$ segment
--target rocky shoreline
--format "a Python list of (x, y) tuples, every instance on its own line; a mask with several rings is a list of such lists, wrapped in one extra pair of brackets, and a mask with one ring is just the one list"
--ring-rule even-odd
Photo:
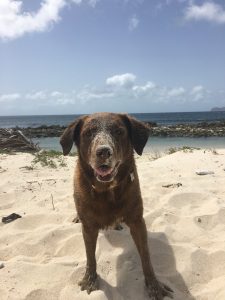
[[(163, 125), (159, 125), (153, 122), (147, 122), (150, 127), (151, 131), (151, 136), (166, 137), (221, 137), (225, 137), (225, 120), (221, 121), (215, 122), (204, 122), (192, 124), (186, 124), (166, 125), (168, 126)], [(67, 126), (54, 125), (50, 126), (43, 125), (35, 128), (30, 127), (26, 128), (18, 128), (20, 127), (10, 128), (13, 130), (20, 130), (26, 137), (31, 138), (57, 137), (61, 136), (62, 133)]]
[(193, 124), (180, 124), (165, 126), (161, 126), (151, 127), (151, 135), (153, 136), (168, 137), (225, 137), (225, 121), (221, 121), (217, 122), (204, 122)]

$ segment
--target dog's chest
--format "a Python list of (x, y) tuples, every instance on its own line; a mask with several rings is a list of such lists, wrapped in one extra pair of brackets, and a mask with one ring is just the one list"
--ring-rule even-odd
[(94, 196), (92, 204), (92, 211), (95, 218), (96, 219), (104, 226), (108, 226), (124, 218), (124, 207), (126, 204), (123, 198), (117, 194), (112, 191), (106, 191), (108, 192), (98, 194)]

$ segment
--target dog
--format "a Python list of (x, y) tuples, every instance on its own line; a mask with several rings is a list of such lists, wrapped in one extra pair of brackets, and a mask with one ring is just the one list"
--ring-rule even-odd
[(95, 252), (98, 233), (100, 229), (106, 229), (116, 223), (123, 222), (129, 227), (131, 235), (135, 243), (141, 259), (145, 282), (148, 294), (151, 300), (161, 300), (166, 296), (172, 298), (172, 290), (167, 286), (157, 280), (150, 259), (147, 238), (147, 232), (145, 222), (143, 218), (143, 205), (136, 166), (134, 158), (134, 151), (141, 156), (149, 136), (150, 130), (148, 126), (132, 117), (126, 114), (102, 113), (97, 113), (91, 115), (83, 116), (77, 119), (66, 128), (60, 139), (64, 155), (68, 155), (74, 143), (77, 147), (78, 153), (78, 158), (74, 178), (74, 197), (77, 213), (82, 225), (82, 230), (85, 246), (87, 259), (86, 270), (84, 277), (79, 283), (81, 290), (86, 290), (88, 294), (98, 289)]

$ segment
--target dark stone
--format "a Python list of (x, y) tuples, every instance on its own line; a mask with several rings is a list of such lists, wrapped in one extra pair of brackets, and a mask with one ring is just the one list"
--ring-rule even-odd
[(2, 218), (2, 223), (6, 224), (11, 222), (19, 218), (22, 218), (22, 216), (20, 216), (20, 215), (16, 213), (13, 213), (7, 216)]

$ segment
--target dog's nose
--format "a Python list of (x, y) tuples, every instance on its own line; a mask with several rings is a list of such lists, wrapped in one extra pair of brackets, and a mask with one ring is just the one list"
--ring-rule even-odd
[(99, 146), (96, 151), (96, 155), (97, 157), (106, 159), (110, 157), (112, 154), (112, 149), (110, 147), (106, 146)]

